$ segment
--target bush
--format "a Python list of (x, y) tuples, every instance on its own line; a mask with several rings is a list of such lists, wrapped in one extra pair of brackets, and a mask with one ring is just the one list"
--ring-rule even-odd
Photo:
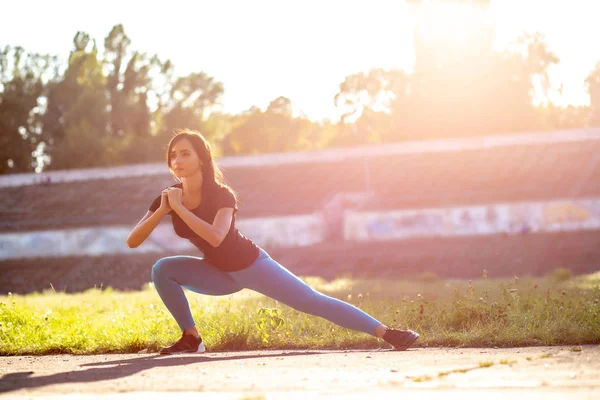
[(440, 280), (440, 279), (439, 275), (434, 272), (429, 271), (425, 271), (420, 274), (414, 277), (414, 279), (421, 282), (430, 283), (436, 282)]
[(570, 269), (566, 268), (557, 268), (549, 274), (550, 278), (556, 281), (563, 282), (568, 280), (572, 278), (572, 273)]

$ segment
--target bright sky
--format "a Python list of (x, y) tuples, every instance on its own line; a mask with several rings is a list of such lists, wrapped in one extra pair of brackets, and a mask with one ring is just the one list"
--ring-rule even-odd
[[(410, 71), (413, 62), (412, 33), (416, 16), (415, 8), (399, 0), (229, 0), (163, 1), (105, 0), (101, 2), (73, 2), (69, 0), (21, 0), (2, 4), (4, 17), (0, 26), (0, 45), (20, 45), (29, 51), (57, 54), (66, 58), (72, 47), (72, 40), (78, 29), (87, 32), (101, 44), (114, 24), (122, 23), (132, 42), (131, 48), (172, 59), (178, 75), (203, 70), (225, 84), (223, 106), (226, 111), (236, 113), (255, 105), (263, 108), (279, 95), (290, 98), (296, 111), (305, 113), (311, 119), (338, 118), (333, 100), (339, 85), (347, 75), (377, 67), (387, 68), (398, 67)], [(563, 87), (562, 103), (579, 104), (589, 103), (583, 80), (600, 59), (600, 49), (591, 39), (600, 37), (600, 25), (596, 21), (600, 6), (596, 0), (492, 0), (492, 14), (497, 23), (497, 45), (501, 47), (518, 36), (521, 31), (539, 31), (545, 34), (550, 49), (560, 57), (561, 63), (550, 72), (554, 88)]]

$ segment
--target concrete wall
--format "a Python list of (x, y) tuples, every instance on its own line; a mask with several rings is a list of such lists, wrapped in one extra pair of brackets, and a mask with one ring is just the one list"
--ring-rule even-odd
[[(365, 212), (346, 210), (343, 223), (343, 240), (353, 242), (410, 239), (424, 237), (443, 237), (550, 232), (566, 232), (582, 230), (600, 230), (600, 199), (567, 199), (545, 202), (505, 203), (432, 209), (397, 210), (381, 212)], [(170, 252), (175, 253), (184, 253), (196, 250), (189, 242), (176, 236), (169, 222), (160, 225), (142, 245), (134, 250), (127, 247), (125, 240), (132, 227), (94, 227), (77, 229), (38, 231), (18, 233), (0, 234), (0, 260), (52, 257), (109, 255)], [(238, 230), (262, 247), (275, 248), (306, 247), (325, 242), (325, 220), (321, 213), (304, 215), (245, 219), (238, 220)]]
[(499, 233), (516, 234), (525, 232), (530, 233), (587, 230), (600, 230), (600, 199), (566, 199), (547, 202), (532, 202), (493, 204), (465, 207), (411, 210), (397, 210), (385, 212), (363, 212), (347, 211), (345, 215), (344, 236), (346, 240), (362, 241), (377, 240), (395, 240), (418, 237), (490, 235)]

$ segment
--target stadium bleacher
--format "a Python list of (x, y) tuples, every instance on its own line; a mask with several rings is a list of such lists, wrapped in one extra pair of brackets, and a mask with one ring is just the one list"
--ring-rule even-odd
[[(338, 151), (336, 157), (321, 157), (319, 152), (304, 160), (280, 163), (222, 163), (226, 180), (239, 194), (240, 202), (238, 218), (296, 215), (320, 212), (335, 193), (369, 193), (367, 200), (356, 207), (361, 210), (385, 210), (457, 206), (508, 202), (587, 198), (600, 198), (600, 139), (493, 146), (453, 151), (412, 152), (376, 151)], [(486, 269), (493, 274), (541, 274), (561, 265), (582, 272), (600, 268), (600, 232), (588, 231), (537, 234), (511, 237), (496, 235), (473, 238), (428, 238), (376, 243), (325, 243), (303, 248), (267, 249), (285, 265), (299, 274), (317, 274), (329, 277), (348, 272), (355, 274), (374, 273), (405, 275), (425, 271), (434, 271), (441, 274), (471, 277)], [(126, 177), (116, 177), (0, 187), (0, 233), (95, 226), (134, 225), (163, 188), (175, 182), (164, 168), (164, 172)], [(167, 254), (104, 257), (103, 262), (91, 257), (66, 257), (59, 259), (0, 260), (0, 292), (38, 289), (54, 279), (56, 289), (77, 290), (100, 284), (133, 288), (148, 280), (151, 261)], [(98, 271), (93, 279), (82, 283), (75, 283), (90, 268)], [(134, 270), (129, 278), (109, 271), (120, 268)]]
[[(309, 163), (223, 168), (227, 182), (238, 192), (240, 199), (240, 218), (302, 214), (319, 211), (333, 194), (341, 192), (372, 192), (370, 199), (361, 208), (372, 210), (439, 207), (463, 205), (600, 196), (600, 164), (592, 162), (600, 153), (600, 141), (505, 147), (442, 153), (375, 155), (332, 162), (316, 159)], [(154, 175), (57, 183), (0, 188), (0, 232), (107, 225), (129, 225), (138, 222), (161, 189), (175, 183), (165, 168), (164, 175)]]

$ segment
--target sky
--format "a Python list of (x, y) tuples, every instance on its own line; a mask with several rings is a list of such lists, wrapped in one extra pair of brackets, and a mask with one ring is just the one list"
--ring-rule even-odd
[[(314, 121), (326, 118), (336, 120), (341, 112), (333, 105), (333, 98), (347, 75), (375, 68), (399, 68), (410, 71), (414, 62), (412, 34), (418, 10), (400, 0), (223, 0), (169, 1), (107, 0), (96, 2), (23, 0), (3, 3), (1, 9), (13, 17), (3, 18), (0, 28), (0, 45), (22, 46), (28, 51), (55, 54), (66, 59), (72, 47), (72, 40), (77, 31), (85, 31), (101, 45), (113, 26), (122, 23), (134, 49), (171, 59), (178, 75), (203, 71), (224, 84), (225, 92), (222, 101), (223, 111), (237, 113), (256, 105), (264, 109), (275, 97), (284, 96), (290, 99), (297, 115), (303, 114)], [(552, 99), (559, 104), (588, 104), (589, 100), (583, 80), (600, 60), (600, 48), (591, 39), (600, 36), (600, 26), (594, 18), (600, 12), (600, 0), (492, 0), (490, 12), (496, 23), (496, 48), (501, 49), (523, 32), (543, 32), (550, 50), (559, 56), (561, 63), (550, 70), (552, 87), (557, 90), (562, 87), (562, 97)], [(448, 18), (439, 22), (447, 29), (458, 29), (460, 22), (449, 11)]]

